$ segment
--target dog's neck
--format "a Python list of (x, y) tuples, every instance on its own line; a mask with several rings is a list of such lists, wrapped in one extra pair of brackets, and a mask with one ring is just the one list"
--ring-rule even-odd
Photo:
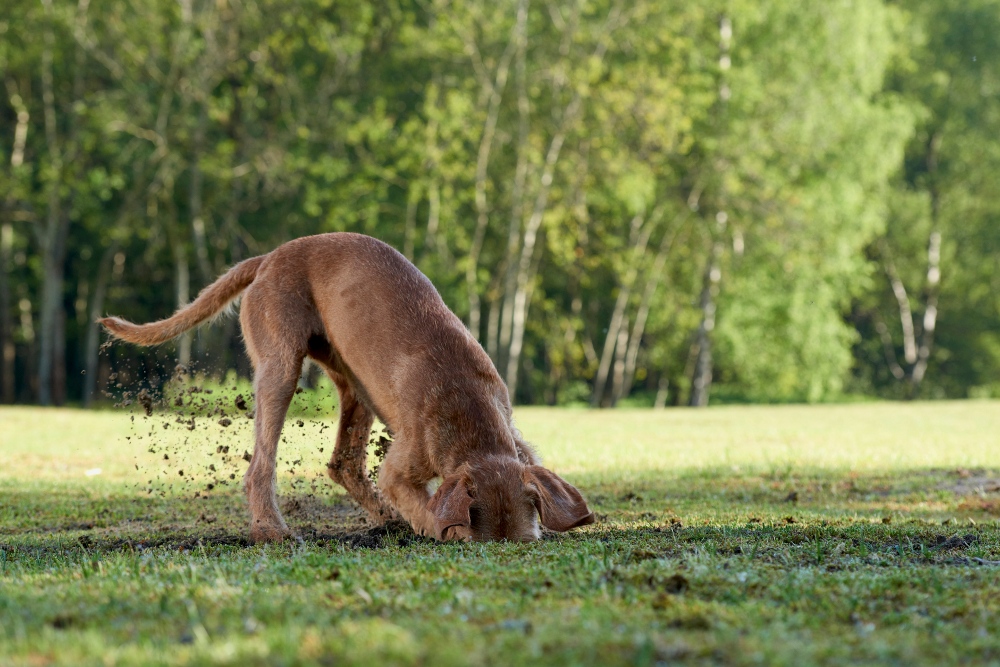
[(510, 420), (509, 403), (473, 393), (455, 392), (440, 401), (436, 414), (445, 417), (432, 426), (433, 431), (431, 447), (441, 468), (437, 473), (447, 475), (466, 462), (496, 457), (520, 460), (516, 432)]

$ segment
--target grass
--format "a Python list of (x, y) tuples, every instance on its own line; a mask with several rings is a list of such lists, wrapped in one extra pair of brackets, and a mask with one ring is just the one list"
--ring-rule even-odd
[(252, 422), (230, 406), (231, 397), (215, 394), (218, 404), (188, 394), (182, 414), (0, 408), (0, 665), (259, 664), (555, 664), (1000, 664), (1000, 403), (987, 401), (829, 406), (733, 407), (692, 410), (602, 412), (529, 408), (517, 410), (518, 425), (551, 467), (579, 486), (601, 518), (596, 525), (531, 544), (439, 544), (398, 531), (369, 529), (353, 505), (321, 475), (332, 444), (332, 422), (323, 409), (302, 410), (287, 423), (279, 481), (286, 517), (303, 542), (266, 546), (246, 545), (246, 514), (239, 488)]

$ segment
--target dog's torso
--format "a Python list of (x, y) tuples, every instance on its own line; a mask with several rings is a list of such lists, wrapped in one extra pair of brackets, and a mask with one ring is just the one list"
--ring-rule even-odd
[(506, 388), (488, 355), (444, 302), (430, 281), (396, 249), (371, 237), (348, 233), (333, 233), (296, 239), (279, 247), (269, 255), (243, 298), (253, 298), (252, 292), (275, 289), (288, 303), (288, 317), (310, 318), (310, 354), (338, 370), (349, 382), (356, 393), (395, 434), (417, 444), (410, 457), (415, 474), (420, 466), (427, 479), (448, 474), (479, 451), (518, 457), (517, 437), (511, 422), (511, 408)]

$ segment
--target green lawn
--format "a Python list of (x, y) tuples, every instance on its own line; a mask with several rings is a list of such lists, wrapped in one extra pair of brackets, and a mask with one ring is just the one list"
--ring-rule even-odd
[(398, 530), (369, 530), (358, 511), (323, 475), (334, 435), (328, 410), (310, 404), (287, 422), (279, 480), (286, 517), (302, 542), (258, 547), (246, 545), (245, 510), (239, 488), (252, 422), (225, 402), (227, 427), (205, 409), (189, 414), (13, 408), (0, 408), (0, 665), (247, 664), (554, 664), (1000, 664), (1000, 402), (938, 402), (934, 403), (715, 408), (699, 411), (593, 411), (526, 408), (517, 410), (518, 425), (552, 468), (580, 487), (600, 518), (594, 526), (532, 544), (438, 544)]

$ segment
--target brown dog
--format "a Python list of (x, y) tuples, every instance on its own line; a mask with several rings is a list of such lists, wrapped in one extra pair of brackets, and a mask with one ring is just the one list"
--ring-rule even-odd
[[(418, 533), (442, 539), (531, 540), (539, 538), (537, 515), (548, 529), (563, 531), (595, 521), (578, 490), (542, 466), (513, 425), (507, 390), (486, 352), (446, 306), (429, 280), (397, 251), (376, 239), (358, 234), (332, 233), (298, 239), (235, 266), (169, 319), (139, 326), (112, 316), (100, 321), (117, 338), (143, 345), (161, 344), (208, 320), (243, 292), (240, 319), (247, 350), (255, 368), (255, 450), (244, 480), (252, 518), (252, 541), (279, 540), (291, 535), (278, 509), (276, 494), (276, 452), (281, 429), (306, 355), (319, 362), (339, 389), (341, 422), (328, 473), (380, 524), (398, 511)], [(368, 435), (375, 415), (391, 430), (395, 439), (380, 469), (377, 490), (366, 474)], [(437, 476), (443, 481), (432, 497), (427, 484)]]

